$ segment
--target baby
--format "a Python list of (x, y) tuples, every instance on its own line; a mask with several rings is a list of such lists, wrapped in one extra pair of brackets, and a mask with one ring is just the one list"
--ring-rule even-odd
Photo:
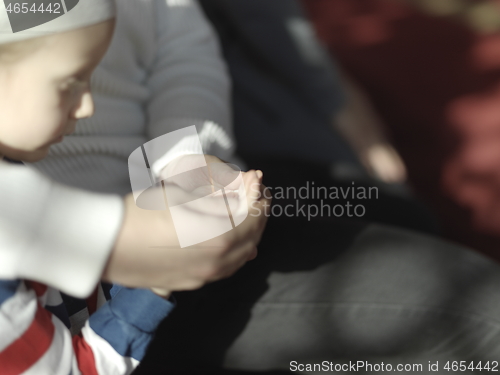
[[(158, 324), (173, 308), (172, 302), (148, 290), (113, 287), (108, 295), (100, 288), (92, 294), (99, 278), (134, 287), (161, 287), (161, 294), (167, 297), (171, 291), (197, 288), (208, 282), (229, 276), (255, 255), (255, 250), (265, 225), (265, 217), (248, 219), (241, 225), (218, 239), (217, 246), (186, 250), (179, 247), (169, 212), (152, 212), (138, 209), (131, 195), (123, 200), (119, 197), (87, 193), (55, 184), (29, 168), (0, 162), (0, 368), (2, 374), (127, 374), (132, 372), (142, 358)], [(89, 84), (91, 73), (103, 56), (111, 40), (114, 24), (114, 5), (112, 0), (80, 0), (75, 7), (59, 9), (60, 15), (38, 20), (35, 13), (46, 14), (48, 5), (60, 3), (29, 1), (26, 10), (12, 2), (0, 2), (0, 156), (8, 160), (36, 161), (45, 157), (51, 145), (62, 141), (65, 135), (73, 132), (78, 120), (92, 115), (94, 110)], [(62, 303), (69, 300), (59, 290), (76, 297), (89, 297), (86, 311), (92, 313), (101, 305), (80, 330), (81, 313)], [(261, 182), (262, 175), (254, 172), (244, 174), (245, 186)], [(247, 188), (248, 205), (258, 203), (258, 197)], [(79, 312), (72, 320), (68, 312)], [(151, 247), (159, 243), (165, 246), (161, 249)]]

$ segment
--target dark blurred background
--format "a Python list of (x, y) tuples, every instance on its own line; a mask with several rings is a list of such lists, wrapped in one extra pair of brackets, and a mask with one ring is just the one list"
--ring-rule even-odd
[(367, 93), (389, 129), (394, 143), (407, 165), (410, 183), (419, 197), (425, 201), (438, 217), (445, 237), (469, 246), (500, 261), (500, 1), (446, 0), (302, 0), (322, 40), (341, 65)]

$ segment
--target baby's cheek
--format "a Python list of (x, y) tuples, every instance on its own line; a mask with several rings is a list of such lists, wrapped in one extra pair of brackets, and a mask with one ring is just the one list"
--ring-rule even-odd
[(21, 114), (15, 121), (10, 120), (1, 127), (0, 128), (0, 137), (1, 143), (7, 147), (17, 150), (26, 150), (26, 151), (35, 149), (38, 143), (37, 139), (39, 138), (38, 133), (38, 129), (23, 119)]
[(56, 138), (62, 134), (64, 134), (69, 121), (68, 109), (58, 106), (56, 107), (51, 107), (50, 110), (46, 111), (43, 121), (45, 130), (48, 136), (52, 139)]
[(29, 149), (36, 150), (42, 148), (48, 148), (55, 139), (61, 135), (61, 118), (53, 113), (49, 112), (36, 117), (29, 120), (29, 125), (25, 127), (30, 130), (25, 133), (26, 145)]

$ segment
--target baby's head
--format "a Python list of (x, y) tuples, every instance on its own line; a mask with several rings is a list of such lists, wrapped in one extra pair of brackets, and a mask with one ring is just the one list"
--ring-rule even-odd
[[(99, 1), (100, 5), (113, 2), (110, 0), (81, 0), (79, 5), (60, 18), (67, 17), (74, 11), (73, 19), (78, 20), (71, 24), (72, 19), (66, 20), (66, 24), (59, 22), (59, 29), (54, 29), (39, 36), (31, 30), (27, 38), (12, 33), (16, 41), (2, 44), (2, 35), (6, 39), (5, 34), (0, 34), (0, 154), (14, 159), (32, 162), (40, 160), (46, 156), (51, 145), (61, 141), (63, 136), (73, 132), (77, 121), (92, 116), (94, 109), (90, 88), (91, 74), (106, 52), (112, 37), (114, 26), (114, 20), (109, 7), (106, 14), (89, 19), (86, 26), (82, 19), (77, 19), (78, 6), (85, 6), (85, 1), (92, 3)], [(0, 18), (0, 29), (3, 22)]]

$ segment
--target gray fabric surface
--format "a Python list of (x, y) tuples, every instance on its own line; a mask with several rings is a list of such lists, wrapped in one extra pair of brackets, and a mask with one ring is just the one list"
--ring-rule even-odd
[[(423, 364), (423, 373), (428, 373), (428, 362), (440, 361), (440, 373), (447, 373), (443, 368), (447, 361), (494, 361), (500, 359), (500, 268), (493, 262), (469, 250), (426, 236), (382, 226), (323, 221), (311, 222), (291, 220), (276, 220), (272, 219), (261, 245), (259, 257), (248, 264), (232, 278), (208, 286), (199, 291), (178, 294), (179, 306), (176, 312), (164, 322), (139, 373), (159, 374), (175, 370), (218, 372), (220, 368), (251, 371), (289, 370), (291, 361), (306, 363), (365, 361), (373, 363)], [(162, 353), (168, 353), (169, 361), (161, 360)]]

